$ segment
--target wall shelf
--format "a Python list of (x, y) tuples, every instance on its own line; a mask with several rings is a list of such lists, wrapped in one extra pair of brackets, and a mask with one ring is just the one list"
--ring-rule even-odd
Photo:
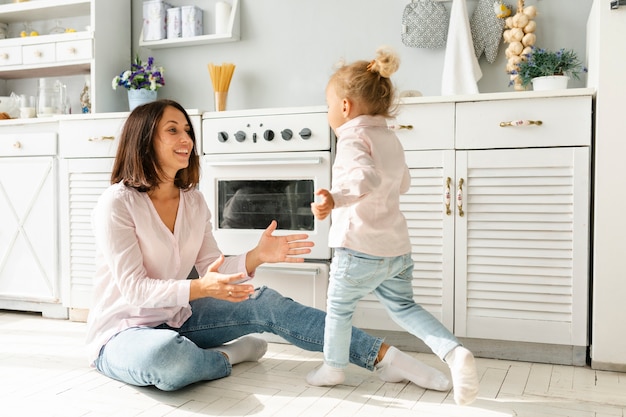
[(229, 21), (228, 32), (224, 34), (212, 34), (181, 38), (167, 39), (148, 41), (143, 41), (143, 31), (141, 32), (139, 40), (139, 46), (151, 49), (158, 49), (200, 45), (231, 42), (240, 40), (240, 19), (239, 0), (232, 0), (232, 4), (231, 13)]

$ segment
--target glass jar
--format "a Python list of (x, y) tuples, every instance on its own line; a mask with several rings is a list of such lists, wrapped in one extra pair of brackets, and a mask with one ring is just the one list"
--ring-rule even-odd
[(62, 98), (61, 84), (58, 80), (54, 80), (45, 78), (40, 78), (38, 82), (37, 109), (37, 117), (48, 117), (62, 113)]

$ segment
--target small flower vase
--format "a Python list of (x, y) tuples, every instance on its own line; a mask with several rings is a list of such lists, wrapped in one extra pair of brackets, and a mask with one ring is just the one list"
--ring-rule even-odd
[(143, 104), (157, 100), (157, 90), (141, 89), (129, 89), (128, 94), (129, 110), (132, 111), (137, 107)]
[(536, 77), (531, 80), (533, 85), (533, 91), (546, 91), (553, 90), (566, 89), (568, 84), (569, 77), (564, 75), (555, 75), (553, 76), (548, 76)]

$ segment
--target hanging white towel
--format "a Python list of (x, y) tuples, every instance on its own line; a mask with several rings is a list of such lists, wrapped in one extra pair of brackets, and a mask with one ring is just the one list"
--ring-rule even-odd
[(466, 4), (466, 0), (453, 0), (451, 10), (445, 55), (443, 68), (442, 87), (442, 95), (478, 94), (477, 82), (483, 76), (476, 56), (471, 34)]

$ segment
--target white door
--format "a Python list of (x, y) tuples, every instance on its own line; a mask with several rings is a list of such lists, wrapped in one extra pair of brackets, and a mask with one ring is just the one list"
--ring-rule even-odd
[(455, 335), (464, 337), (587, 346), (587, 332), (589, 221), (589, 173), (590, 159), (588, 147), (456, 151), (456, 170), (457, 182), (463, 179), (462, 201), (464, 216), (456, 215), (455, 284), (456, 298)]
[(58, 278), (57, 252), (56, 192), (56, 166), (54, 157), (18, 157), (0, 158), (0, 300), (13, 300), (39, 303), (61, 303)]
[(82, 309), (90, 309), (92, 297), (92, 282), (95, 271), (95, 239), (93, 235), (91, 224), (91, 213), (103, 191), (110, 185), (110, 178), (114, 158), (92, 158), (88, 159), (67, 159), (62, 161), (61, 170), (61, 222), (63, 234), (62, 239), (62, 268), (64, 299), (64, 304), (68, 307)]

